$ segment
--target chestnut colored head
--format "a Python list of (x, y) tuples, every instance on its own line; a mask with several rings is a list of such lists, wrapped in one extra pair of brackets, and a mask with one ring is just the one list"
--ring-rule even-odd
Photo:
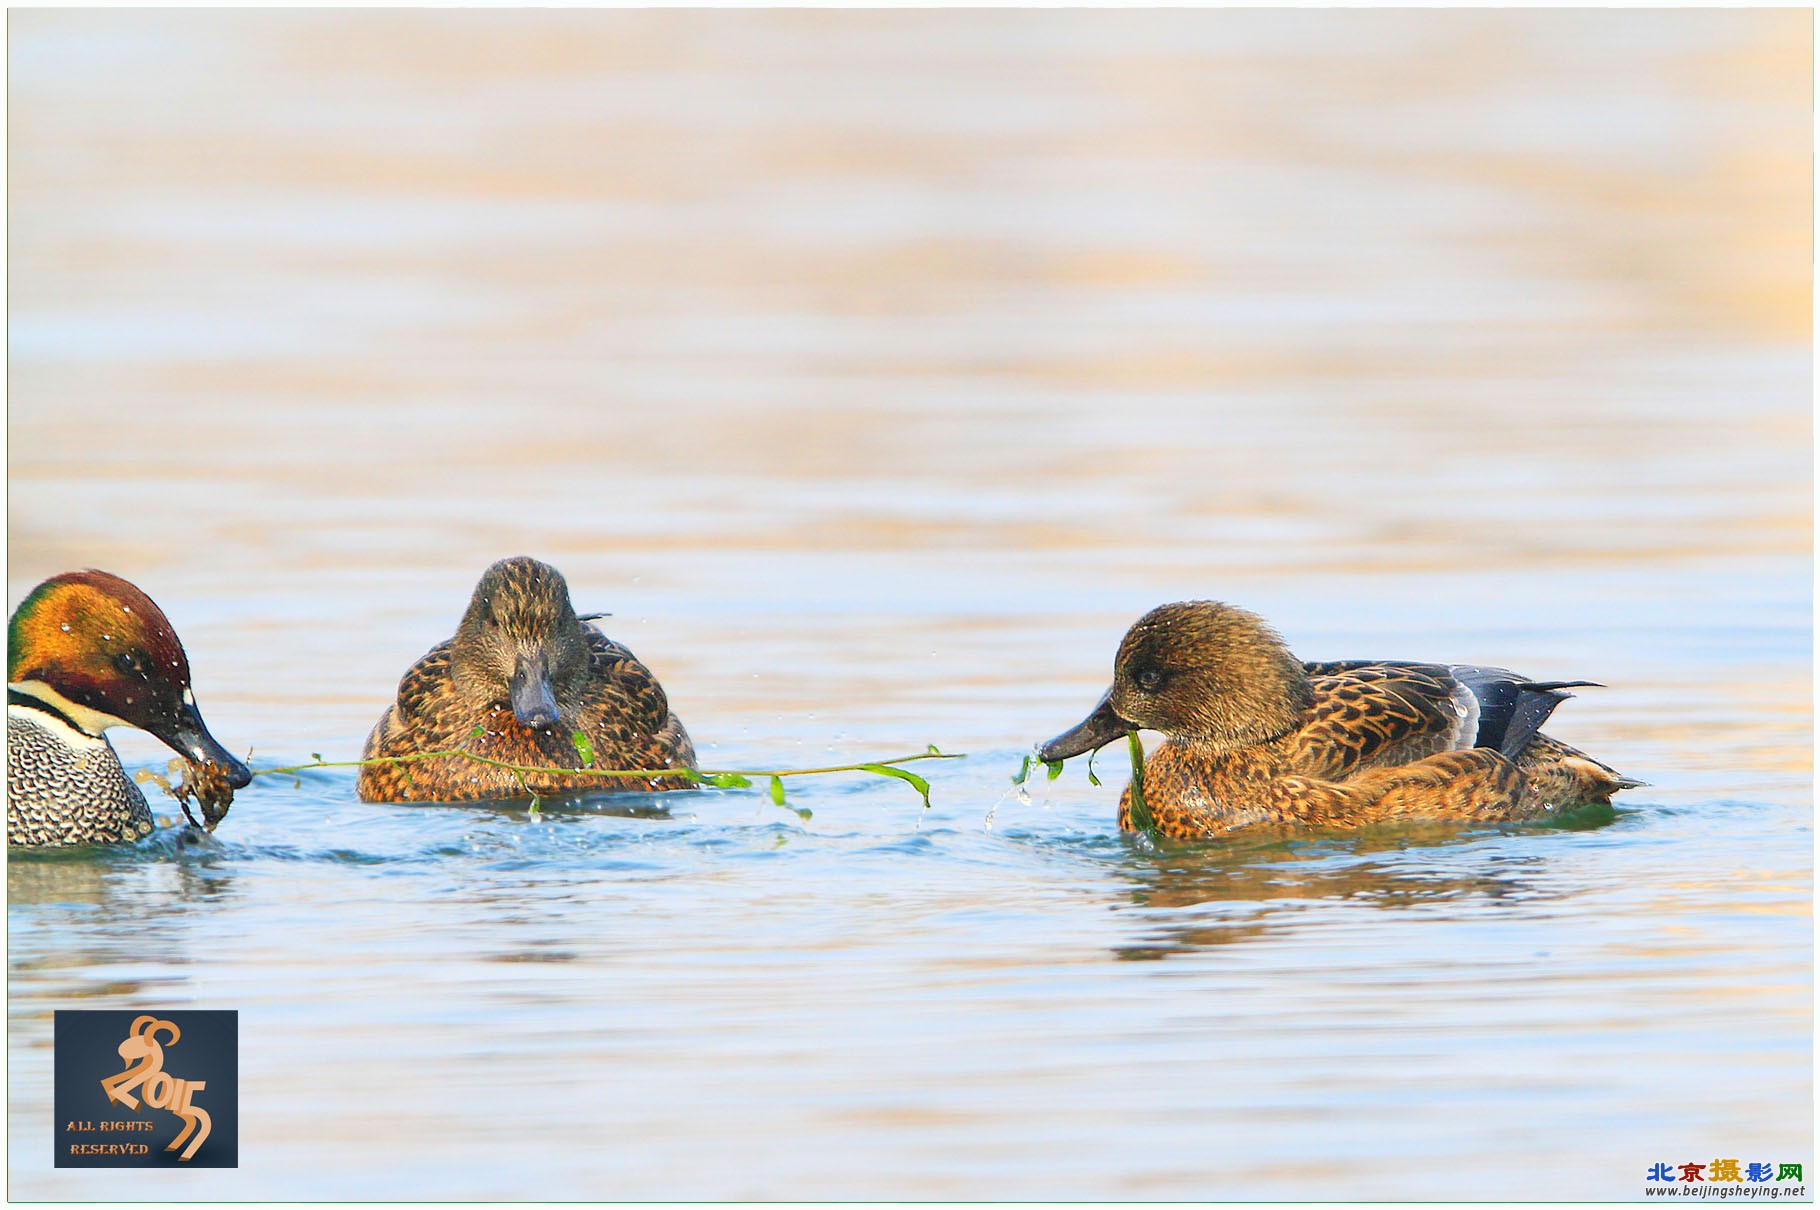
[(99, 736), (109, 727), (126, 724), (149, 732), (185, 757), (221, 766), (230, 785), (238, 789), (249, 782), (252, 774), (210, 735), (194, 702), (187, 656), (166, 616), (146, 594), (129, 582), (110, 573), (88, 570), (55, 576), (36, 586), (14, 613), (9, 624), (9, 691), (47, 707), (87, 734)]

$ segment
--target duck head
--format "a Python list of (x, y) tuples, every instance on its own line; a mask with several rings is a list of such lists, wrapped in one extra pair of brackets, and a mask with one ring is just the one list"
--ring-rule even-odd
[(591, 662), (587, 628), (575, 613), (564, 577), (554, 567), (521, 555), (494, 563), (483, 575), (455, 635), (451, 653), (451, 674), (458, 691), (471, 700), (509, 704), (517, 723), (537, 731), (572, 727), (584, 693)]
[(184, 757), (222, 767), (229, 785), (237, 790), (250, 782), (252, 773), (211, 736), (199, 712), (191, 688), (187, 656), (168, 619), (154, 602), (132, 583), (108, 573), (91, 570), (58, 575), (37, 586), (14, 613), (9, 624), (9, 693), (30, 698), (57, 713), (87, 735), (99, 737), (107, 728), (126, 724), (149, 732)]
[(1196, 601), (1162, 605), (1140, 618), (1124, 636), (1116, 656), (1113, 684), (1088, 718), (1037, 748), (1042, 761), (1063, 760), (1112, 741), (1130, 730), (1149, 729), (1225, 752), (1271, 739), (1295, 727), (1314, 699), (1306, 671), (1277, 634), (1256, 614), (1219, 602)]

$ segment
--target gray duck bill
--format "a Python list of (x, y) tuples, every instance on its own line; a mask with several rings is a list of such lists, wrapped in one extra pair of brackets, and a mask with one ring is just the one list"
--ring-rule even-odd
[(544, 730), (556, 725), (561, 717), (547, 673), (539, 665), (520, 656), (509, 682), (510, 699), (515, 717), (521, 725), (536, 730)]
[(1110, 688), (1087, 718), (1072, 728), (1043, 743), (1037, 750), (1037, 757), (1044, 762), (1060, 761), (1103, 746), (1124, 736), (1127, 732), (1138, 729), (1137, 725), (1122, 717), (1112, 706), (1112, 692)]
[(250, 770), (229, 752), (212, 736), (194, 705), (185, 702), (173, 718), (148, 728), (159, 739), (181, 755), (195, 761), (215, 765), (224, 770), (227, 784), (234, 789), (244, 788), (253, 779)]

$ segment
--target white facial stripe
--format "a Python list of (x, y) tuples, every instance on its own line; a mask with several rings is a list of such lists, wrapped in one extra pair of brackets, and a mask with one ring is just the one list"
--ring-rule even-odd
[(115, 716), (72, 702), (46, 683), (34, 680), (9, 683), (9, 689), (35, 698), (66, 716), (90, 736), (100, 736), (108, 727), (133, 725)]
[(79, 749), (96, 748), (105, 748), (108, 742), (101, 737), (87, 734), (71, 727), (60, 718), (19, 705), (9, 705), (9, 719), (16, 716), (29, 717), (31, 724), (44, 728), (61, 737), (70, 747)]

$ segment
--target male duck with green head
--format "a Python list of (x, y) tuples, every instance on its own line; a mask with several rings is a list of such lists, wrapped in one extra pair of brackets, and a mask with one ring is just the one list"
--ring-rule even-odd
[(185, 651), (161, 609), (137, 587), (110, 573), (90, 570), (57, 575), (36, 587), (14, 613), (9, 624), (8, 753), (8, 845), (46, 847), (136, 840), (152, 830), (151, 814), (142, 792), (125, 771), (104, 732), (114, 726), (134, 726), (151, 733), (185, 758), (218, 766), (236, 790), (251, 781), (251, 773), (211, 736), (196, 706)]

